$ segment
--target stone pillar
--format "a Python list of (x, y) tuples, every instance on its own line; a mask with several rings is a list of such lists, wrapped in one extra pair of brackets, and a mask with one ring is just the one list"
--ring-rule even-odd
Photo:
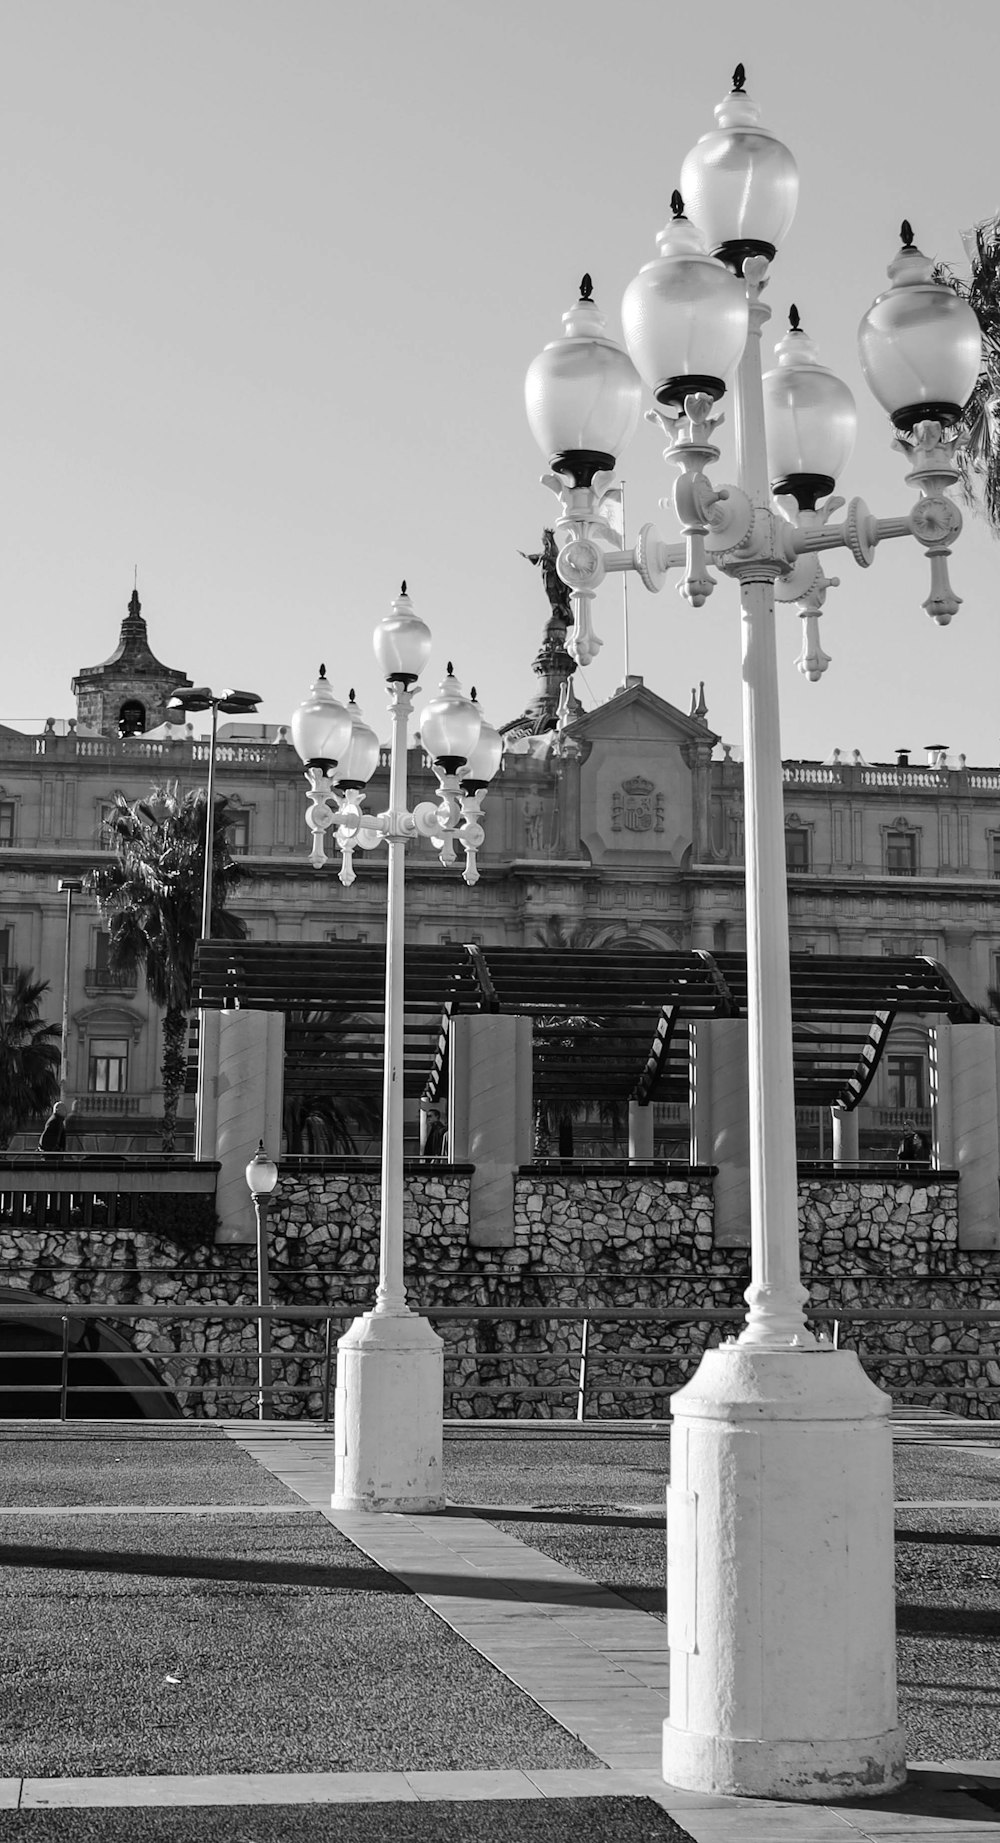
[(453, 1018), (449, 1030), (449, 1160), (476, 1166), (470, 1184), (470, 1246), (507, 1247), (514, 1245), (514, 1183), (517, 1166), (530, 1160), (532, 1143), (532, 1028), (530, 1018), (506, 1014), (467, 1014)]
[(244, 1172), (262, 1138), (270, 1156), (277, 1159), (280, 1149), (284, 1062), (284, 1015), (279, 1012), (238, 1009), (218, 1013), (218, 1066), (214, 1102), (216, 1116), (215, 1155), (221, 1166), (217, 1182), (218, 1242), (253, 1244), (257, 1238), (254, 1211)]
[(940, 1019), (929, 1031), (929, 1055), (932, 1121), (933, 1162), (936, 1169), (951, 1169), (955, 1163), (952, 1051), (951, 1035), (952, 1025), (945, 1019)]
[[(195, 1157), (199, 1159), (213, 1159), (216, 1155), (218, 1104), (219, 1053), (221, 1012), (202, 1008), (199, 1013), (198, 1062), (197, 1080), (200, 1103), (196, 1115)], [(280, 1147), (267, 1148), (271, 1157), (276, 1157)]]
[(834, 1166), (853, 1165), (859, 1163), (859, 1115), (857, 1109), (850, 1110), (837, 1106), (830, 1108), (832, 1125), (833, 1161)]
[(720, 1246), (749, 1246), (750, 1236), (749, 1082), (747, 1025), (745, 1020), (715, 1018), (691, 1026), (691, 1163), (719, 1167), (714, 1182), (714, 1240)]
[(955, 1161), (960, 1174), (958, 1200), (958, 1240), (960, 1249), (1000, 1249), (1000, 1144), (998, 1140), (997, 1033), (993, 1026), (981, 1024), (951, 1026), (952, 1096)]
[(653, 1108), (651, 1104), (641, 1105), (631, 1099), (628, 1104), (628, 1156), (630, 1165), (652, 1163), (654, 1158), (654, 1129)]

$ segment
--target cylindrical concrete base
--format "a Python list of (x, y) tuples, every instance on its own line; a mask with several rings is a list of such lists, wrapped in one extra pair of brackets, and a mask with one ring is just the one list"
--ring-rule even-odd
[(443, 1344), (426, 1319), (415, 1314), (391, 1315), (371, 1311), (356, 1319), (339, 1342), (335, 1404), (335, 1484), (331, 1504), (337, 1509), (424, 1512), (443, 1509)]
[(905, 1780), (905, 1747), (896, 1714), (892, 1462), (888, 1397), (867, 1378), (853, 1352), (771, 1349), (733, 1344), (706, 1353), (694, 1378), (672, 1399), (671, 1478), (668, 1493), (668, 1640), (670, 1648), (670, 1716), (664, 1727), (663, 1775), (668, 1784), (708, 1793), (826, 1801), (885, 1793)]

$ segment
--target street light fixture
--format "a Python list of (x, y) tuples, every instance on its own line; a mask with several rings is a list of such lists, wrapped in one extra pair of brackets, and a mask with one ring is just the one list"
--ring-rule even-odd
[(84, 885), (81, 879), (63, 878), (58, 880), (58, 891), (66, 894), (66, 916), (64, 954), (64, 972), (62, 1002), (60, 1070), (60, 1100), (66, 1102), (68, 1082), (69, 1007), (71, 956), (72, 910), (73, 896), (82, 893)]
[(273, 1405), (273, 1387), (270, 1319), (264, 1315), (270, 1306), (269, 1265), (267, 1235), (267, 1214), (272, 1194), (277, 1185), (279, 1174), (277, 1165), (267, 1156), (262, 1138), (254, 1157), (246, 1167), (246, 1180), (252, 1196), (256, 1221), (257, 1271), (258, 1337), (258, 1374), (257, 1411), (259, 1420), (270, 1418)]
[[(207, 780), (200, 939), (207, 940), (211, 935), (214, 825), (214, 797), (217, 742), (218, 713), (247, 715), (255, 712), (261, 700), (259, 694), (229, 688), (217, 694), (207, 687), (196, 687), (174, 693), (166, 705), (167, 712), (178, 713), (212, 711)], [(199, 1060), (196, 1103), (195, 1154), (199, 1160), (214, 1155), (215, 1147), (205, 1146), (206, 1014), (202, 1009), (199, 1013)]]
[[(839, 546), (866, 568), (883, 540), (913, 536), (931, 559), (930, 616), (946, 625), (957, 609), (946, 561), (963, 520), (946, 491), (957, 479), (958, 425), (979, 373), (980, 329), (971, 308), (935, 279), (906, 222), (889, 285), (861, 321), (859, 343), (863, 375), (890, 417), (918, 499), (907, 515), (876, 519), (862, 502), (830, 498), (854, 437), (853, 403), (848, 388), (822, 366), (794, 311), (774, 369), (762, 380), (759, 337), (771, 313), (760, 299), (770, 264), (794, 213), (797, 179), (793, 156), (761, 123), (739, 66), (712, 131), (686, 158), (659, 254), (626, 290), (622, 312), (628, 354), (610, 345), (588, 278), (562, 335), (530, 368), (526, 385), (527, 418), (552, 470), (544, 479), (560, 500), (557, 573), (571, 591), (576, 659), (586, 665), (601, 643), (591, 630), (591, 602), (606, 573), (632, 569), (653, 593), (680, 566), (680, 594), (699, 607), (715, 587), (709, 563), (741, 585), (751, 1163), (751, 1277), (746, 1325), (737, 1339), (705, 1354), (695, 1376), (674, 1398), (668, 1498), (668, 1579), (671, 1706), (664, 1733), (663, 1777), (688, 1788), (803, 1799), (879, 1795), (906, 1777), (896, 1713), (893, 1590), (893, 1489), (888, 1397), (868, 1380), (855, 1357), (808, 1330), (799, 1261), (787, 902), (775, 637), (775, 599), (796, 603), (806, 629), (799, 669), (815, 680), (829, 662), (819, 643), (818, 618), (828, 588), (819, 553)], [(604, 515), (604, 497), (632, 423), (633, 364), (660, 406), (647, 414), (667, 435), (666, 458), (680, 470), (672, 497), (685, 542), (666, 544), (648, 524), (625, 550)], [(715, 403), (732, 385), (739, 485), (714, 489), (705, 472), (717, 459)]]
[(420, 712), (420, 740), (433, 761), (439, 797), (407, 810), (407, 722), (431, 644), (430, 630), (414, 610), (403, 582), (401, 593), (373, 634), (375, 654), (386, 681), (392, 718), (388, 809), (375, 816), (363, 811), (364, 788), (377, 764), (380, 746), (351, 697), (346, 707), (335, 698), (322, 667), (311, 694), (291, 719), (292, 740), (305, 765), (309, 795), (307, 822), (314, 838), (311, 861), (318, 871), (326, 861), (325, 836), (331, 831), (342, 856), (338, 880), (347, 887), (355, 880), (353, 853), (386, 844), (388, 856), (379, 1274), (374, 1308), (356, 1319), (337, 1347), (335, 1506), (389, 1512), (430, 1510), (442, 1507), (443, 1344), (428, 1322), (408, 1307), (404, 1282), (403, 1181), (404, 930), (405, 846), (410, 839), (429, 837), (443, 865), (456, 861), (456, 843), (464, 852), (463, 880), (470, 886), (478, 880), (477, 853), (483, 842), (482, 798), (503, 757), (503, 740), (455, 680), (451, 664), (438, 692)]

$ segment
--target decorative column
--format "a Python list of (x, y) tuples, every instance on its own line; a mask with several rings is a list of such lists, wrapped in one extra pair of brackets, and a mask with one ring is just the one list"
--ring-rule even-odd
[(240, 1009), (213, 1014), (218, 1018), (219, 1061), (215, 1103), (216, 1123), (214, 1155), (220, 1163), (215, 1202), (220, 1223), (215, 1237), (218, 1243), (256, 1243), (256, 1222), (245, 1173), (262, 1139), (266, 1145), (280, 1145), (284, 1050), (284, 1016), (281, 1012)]
[(532, 1144), (532, 1019), (514, 1015), (470, 1014), (456, 1016), (449, 1026), (449, 1146), (451, 1162), (474, 1164), (470, 1187), (470, 1246), (507, 1248), (514, 1245), (514, 1186), (517, 1167), (530, 1161)]
[(691, 1117), (691, 1163), (718, 1167), (714, 1180), (714, 1240), (716, 1246), (747, 1247), (750, 1240), (750, 1145), (749, 1120), (748, 1035), (746, 1020), (718, 1018), (695, 1023), (691, 1028), (692, 1051), (690, 1101)]
[(849, 1110), (838, 1105), (830, 1108), (832, 1127), (833, 1153), (832, 1161), (835, 1167), (856, 1165), (859, 1161), (859, 1115), (857, 1109)]
[(981, 1024), (951, 1025), (952, 1096), (955, 1163), (959, 1171), (958, 1216), (959, 1249), (1000, 1249), (1000, 1148), (998, 1144), (997, 1032), (991, 1025)]
[(651, 1104), (641, 1105), (630, 1099), (628, 1106), (628, 1156), (630, 1165), (653, 1163), (654, 1157), (654, 1125), (653, 1108)]
[(933, 1161), (935, 1169), (952, 1169), (955, 1164), (952, 1046), (951, 1035), (953, 1027), (947, 1019), (939, 1018), (929, 1031), (928, 1036), (932, 1122)]

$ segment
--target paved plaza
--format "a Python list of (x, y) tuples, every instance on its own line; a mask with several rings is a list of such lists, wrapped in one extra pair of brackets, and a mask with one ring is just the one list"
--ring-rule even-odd
[(1000, 1540), (1000, 1427), (905, 1409), (895, 1414), (900, 1701), (912, 1768), (906, 1789), (885, 1799), (822, 1806), (701, 1796), (666, 1787), (658, 1770), (669, 1673), (664, 1621), (664, 1500), (670, 1429), (658, 1424), (456, 1423), (446, 1431), (447, 1511), (434, 1516), (374, 1516), (330, 1510), (333, 1430), (305, 1425), (4, 1422), (0, 1428), (0, 1638), (4, 1708), (0, 1730), (0, 1836), (15, 1838), (332, 1839), (612, 1839), (633, 1843), (906, 1838), (1000, 1840), (997, 1545)]

